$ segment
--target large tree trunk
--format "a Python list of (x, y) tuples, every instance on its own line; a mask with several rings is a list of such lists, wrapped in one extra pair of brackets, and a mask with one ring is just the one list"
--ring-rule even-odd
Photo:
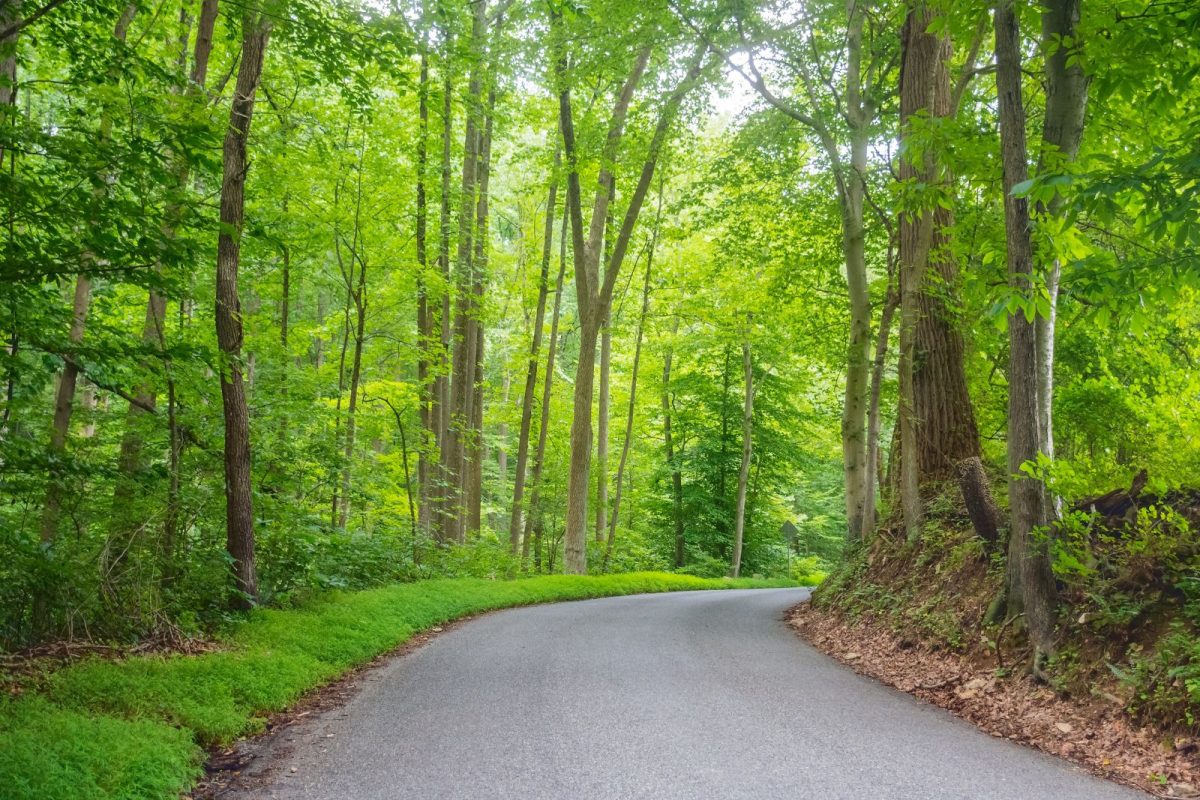
[(522, 415), (518, 443), (509, 531), (510, 549), (513, 554), (517, 553), (520, 546), (522, 526), (522, 506), (525, 485), (533, 407), (547, 297), (549, 290), (549, 269), (553, 239), (558, 184), (557, 175), (560, 163), (560, 149), (556, 144), (553, 170), (547, 199), (537, 303), (522, 403)]
[[(1087, 105), (1089, 80), (1079, 59), (1074, 57), (1080, 49), (1077, 28), (1080, 17), (1080, 0), (1047, 0), (1042, 6), (1042, 46), (1045, 53), (1046, 101), (1038, 174), (1042, 174), (1048, 169), (1060, 169), (1074, 161), (1077, 156), (1084, 128)], [(1052, 459), (1054, 452), (1052, 401), (1054, 376), (1055, 331), (1062, 264), (1055, 258), (1047, 266), (1045, 280), (1050, 302), (1050, 314), (1036, 320), (1039, 384), (1039, 404), (1042, 412), (1040, 436), (1042, 452)], [(1057, 217), (1063, 213), (1065, 198), (1058, 193), (1051, 200), (1037, 209), (1040, 216)]]
[[(541, 480), (549, 428), (552, 386), (553, 381), (564, 278), (566, 267), (566, 256), (568, 236), (568, 218), (564, 213), (560, 239), (559, 266), (556, 282), (555, 294), (542, 395), (538, 439), (530, 480), (531, 488), (529, 511), (526, 517), (522, 547), (522, 564), (528, 563), (531, 541), (535, 532), (540, 538), (541, 512), (540, 504)], [(540, 550), (537, 565), (540, 569)]]
[(216, 325), (218, 346), (222, 356), (221, 383), (225, 429), (224, 445), (227, 534), (227, 549), (232, 561), (237, 592), (230, 601), (234, 607), (247, 607), (256, 601), (258, 593), (256, 572), (248, 411), (242, 374), (241, 349), (243, 334), (238, 293), (238, 274), (244, 207), (244, 191), (247, 168), (247, 143), (271, 25), (270, 19), (253, 5), (245, 12), (241, 59), (224, 143), (216, 283)]
[[(1034, 651), (1033, 668), (1039, 674), (1042, 660), (1052, 650), (1055, 621), (1055, 586), (1045, 541), (1036, 531), (1047, 523), (1046, 490), (1041, 480), (1022, 471), (1024, 463), (1034, 461), (1041, 450), (1042, 411), (1039, 402), (1037, 345), (1035, 327), (1020, 308), (1008, 315), (1010, 354), (1009, 372), (1008, 447), (1009, 490), (1011, 519), (1007, 567), (1009, 614), (1024, 613)], [(1008, 271), (1011, 291), (1027, 298), (1031, 295), (1033, 266), (1029, 208), (1027, 198), (1014, 196), (1013, 187), (1027, 179), (1027, 163), (1018, 20), (1012, 0), (999, 0), (994, 17), (996, 58)]]
[(751, 348), (749, 341), (744, 341), (742, 346), (744, 381), (744, 397), (742, 439), (742, 452), (737, 491), (734, 540), (730, 571), (730, 577), (737, 579), (740, 575), (743, 547), (747, 495), (752, 454), (753, 430), (753, 404), (755, 388), (753, 377), (753, 368)]

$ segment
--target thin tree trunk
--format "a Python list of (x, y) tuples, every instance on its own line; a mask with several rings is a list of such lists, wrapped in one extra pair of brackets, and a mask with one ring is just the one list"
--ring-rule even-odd
[(867, 524), (874, 528), (877, 515), (877, 498), (882, 482), (882, 461), (880, 451), (881, 413), (881, 400), (882, 382), (885, 369), (889, 338), (894, 314), (898, 306), (898, 295), (890, 281), (882, 311), (876, 339), (874, 360), (872, 366), (867, 427), (868, 444), (867, 463), (868, 471), (864, 513)]
[(426, 184), (428, 138), (429, 92), (428, 39), (422, 42), (420, 57), (418, 96), (419, 126), (417, 146), (416, 219), (415, 239), (418, 269), (417, 292), (417, 324), (419, 405), (420, 435), (417, 445), (418, 453), (417, 475), (419, 498), (418, 504), (419, 514), (417, 532), (427, 537), (431, 534), (430, 493), (430, 457), (436, 448), (436, 435), (434, 415), (437, 404), (435, 397), (436, 390), (431, 379), (432, 352), (434, 347), (434, 315), (431, 308), (428, 288), (427, 223), (428, 214)]
[(474, 396), (475, 353), (478, 342), (475, 332), (475, 268), (473, 256), (480, 150), (482, 142), (478, 111), (482, 94), (482, 46), (486, 22), (485, 3), (477, 3), (473, 17), (471, 47), (473, 62), (468, 84), (467, 107), (457, 259), (458, 268), (455, 319), (453, 370), (451, 382), (451, 413), (445, 459), (446, 486), (444, 535), (448, 541), (465, 542), (467, 523), (464, 487), (468, 465), (467, 452)]
[(469, 532), (477, 533), (481, 530), (482, 468), (484, 457), (483, 427), (484, 383), (484, 348), (485, 342), (482, 312), (487, 276), (490, 243), (489, 224), (489, 190), (492, 136), (496, 95), (495, 89), (491, 88), (488, 93), (485, 124), (480, 141), (478, 168), (478, 196), (476, 204), (476, 227), (474, 239), (474, 248), (471, 322), (475, 343), (470, 353), (472, 368), (470, 415), (470, 432), (465, 451), (467, 465), (464, 476), (464, 496), (466, 500)]
[(431, 491), (431, 522), (436, 540), (441, 544), (449, 541), (453, 534), (449, 526), (448, 469), (450, 448), (449, 435), (451, 406), (449, 350), (451, 345), (451, 295), (450, 250), (451, 228), (451, 184), (453, 85), (450, 63), (452, 35), (447, 24), (443, 69), (443, 80), (439, 223), (438, 267), (443, 288), (437, 325), (439, 338), (431, 410), (437, 449), (437, 461), (430, 466), (433, 472)]
[(729, 577), (736, 578), (740, 576), (745, 525), (746, 502), (752, 453), (753, 431), (753, 404), (755, 390), (751, 347), (748, 340), (742, 343), (744, 382), (744, 400), (742, 433), (743, 439), (742, 453), (739, 474), (735, 518), (735, 528), (733, 552)]
[(560, 237), (559, 267), (555, 287), (555, 296), (547, 354), (539, 420), (538, 440), (530, 478), (531, 490), (529, 511), (526, 517), (522, 551), (522, 563), (528, 563), (531, 535), (535, 533), (540, 544), (535, 568), (540, 569), (541, 506), (540, 501), (542, 477), (549, 427), (552, 391), (564, 279), (566, 267), (566, 256), (568, 237), (568, 217), (564, 212)]
[(606, 318), (601, 327), (600, 342), (600, 356), (599, 393), (597, 415), (597, 498), (595, 539), (598, 543), (604, 540), (608, 500), (608, 471), (609, 417), (612, 336), (610, 318)]
[[(1047, 523), (1046, 489), (1041, 480), (1022, 471), (1022, 465), (1036, 459), (1040, 450), (1041, 410), (1039, 405), (1036, 328), (1019, 308), (1008, 316), (1010, 351), (1008, 429), (1008, 460), (1011, 524), (1007, 564), (1008, 610), (1011, 615), (1024, 613), (1034, 651), (1033, 670), (1040, 675), (1042, 661), (1052, 649), (1055, 623), (1055, 586), (1045, 542), (1036, 532)], [(1033, 261), (1028, 200), (1013, 194), (1013, 187), (1027, 179), (1027, 163), (1018, 20), (1012, 0), (998, 0), (994, 18), (1001, 147), (1008, 270), (1011, 291), (1028, 298), (1032, 290)]]
[[(65, 452), (73, 409), (75, 392), (79, 375), (79, 366), (72, 353), (70, 358), (66, 358), (57, 385), (49, 450), (51, 465), (41, 520), (40, 537), (44, 545), (52, 542), (56, 537), (65, 487), (61, 461)], [(69, 333), (69, 341), (72, 348), (77, 348), (83, 340), (90, 303), (92, 280), (87, 270), (95, 260), (95, 253), (84, 253), (82, 269), (75, 279), (72, 303), (72, 321)], [(130, 3), (116, 22), (113, 36), (117, 42), (123, 43), (138, 7)], [(100, 119), (98, 137), (102, 142), (111, 136), (112, 120), (105, 112)], [(108, 175), (100, 174), (99, 185), (105, 187), (108, 183)], [(109, 75), (113, 82), (119, 80), (119, 72), (114, 69)], [(103, 187), (96, 192), (105, 192)]]
[(361, 379), (362, 358), (365, 340), (366, 296), (366, 260), (359, 259), (358, 282), (353, 294), (353, 299), (356, 315), (356, 320), (347, 412), (346, 429), (343, 454), (344, 458), (340, 504), (337, 527), (344, 531), (347, 525), (350, 507), (350, 495), (352, 486), (353, 460), (356, 442), (357, 422), (356, 416)]
[[(1077, 27), (1080, 19), (1080, 0), (1049, 0), (1042, 5), (1042, 48), (1047, 54), (1045, 63), (1046, 101), (1038, 175), (1049, 169), (1060, 169), (1076, 160), (1084, 128), (1089, 87), (1089, 80), (1079, 59), (1074, 57), (1080, 50)], [(1036, 319), (1039, 384), (1039, 405), (1042, 414), (1040, 436), (1042, 452), (1048, 457), (1054, 457), (1053, 403), (1055, 332), (1062, 263), (1054, 258), (1047, 266), (1045, 280), (1050, 303), (1050, 315)], [(1039, 216), (1058, 217), (1063, 213), (1065, 198), (1057, 192), (1051, 200), (1037, 209)], [(1057, 517), (1059, 498), (1050, 498), (1052, 513)]]
[[(674, 565), (677, 570), (685, 565), (685, 529), (683, 513), (682, 474), (676, 458), (672, 428), (672, 405), (670, 393), (670, 387), (673, 351), (669, 348), (664, 356), (661, 403), (663, 410), (665, 453), (668, 466), (671, 471), (673, 506), (674, 544)], [(672, 338), (677, 334), (680, 320), (676, 316), (672, 330)]]
[(654, 253), (661, 219), (662, 203), (662, 185), (660, 181), (658, 205), (655, 223), (648, 250), (642, 297), (642, 304), (637, 325), (635, 340), (635, 348), (630, 383), (630, 391), (623, 442), (614, 483), (615, 489), (611, 518), (609, 519), (603, 566), (603, 571), (607, 572), (614, 545), (622, 497), (623, 480), (631, 448), (633, 427), (636, 407), (636, 396), (644, 327), (649, 308), (650, 288)]
[[(114, 492), (110, 542), (104, 550), (110, 559), (103, 569), (107, 575), (114, 576), (129, 548), (129, 540), (139, 523), (135, 501), (140, 483), (138, 474), (142, 467), (145, 416), (156, 407), (157, 392), (152, 381), (147, 380), (135, 389), (136, 402), (129, 404), (118, 456), (117, 476)], [(195, 99), (202, 92), (205, 84), (218, 6), (218, 0), (202, 0), (192, 57), (192, 66), (187, 83), (172, 87), (173, 92)], [(153, 289), (149, 291), (141, 338), (146, 351), (156, 351), (160, 358), (165, 350), (165, 319), (167, 300), (159, 291)], [(183, 215), (182, 204), (171, 201), (165, 210), (161, 228), (164, 239), (174, 240)], [(181, 10), (181, 38), (177, 65), (182, 73), (186, 68), (190, 22), (186, 10)], [(181, 190), (187, 188), (191, 165), (185, 157), (176, 154), (173, 158), (175, 186)], [(288, 252), (285, 246), (283, 325), (283, 344), (286, 351)], [(161, 258), (154, 269), (161, 274), (163, 266)]]
[(537, 305), (522, 404), (522, 416), (518, 444), (509, 530), (510, 548), (515, 555), (520, 547), (522, 524), (522, 507), (525, 484), (534, 397), (537, 379), (538, 367), (547, 296), (549, 291), (549, 267), (551, 258), (558, 186), (557, 176), (561, 159), (561, 149), (556, 144), (552, 176), (548, 192)]
[(242, 325), (238, 295), (238, 272), (240, 257), (240, 241), (244, 212), (244, 192), (247, 167), (247, 143), (271, 25), (270, 19), (252, 3), (244, 15), (242, 53), (224, 144), (216, 284), (216, 325), (218, 346), (222, 356), (221, 383), (225, 429), (225, 480), (227, 511), (227, 550), (232, 560), (237, 592), (231, 599), (231, 606), (245, 608), (256, 602), (258, 596), (252, 502), (249, 419), (241, 368)]

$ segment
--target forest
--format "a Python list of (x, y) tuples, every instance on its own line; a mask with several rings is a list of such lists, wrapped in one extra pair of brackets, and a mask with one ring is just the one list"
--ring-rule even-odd
[(986, 648), (1017, 652), (1035, 678), (1062, 687), (1117, 662), (1138, 689), (1132, 712), (1194, 731), (1200, 702), (1200, 186), (1200, 8), (1188, 0), (648, 0), (135, 0), (0, 0), (0, 337), (0, 652), (74, 639), (128, 645), (203, 637), (254, 606), (285, 607), (318, 593), (434, 578), (671, 571), (704, 578), (749, 576), (825, 584), (817, 606), (898, 616), (968, 649), (963, 597), (970, 593)]

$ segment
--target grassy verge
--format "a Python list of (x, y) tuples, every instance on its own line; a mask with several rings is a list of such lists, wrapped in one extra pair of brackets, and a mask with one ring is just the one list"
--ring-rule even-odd
[(304, 694), (428, 628), (481, 611), (536, 603), (640, 593), (703, 589), (752, 588), (792, 584), (751, 580), (704, 579), (658, 572), (593, 577), (549, 576), (502, 582), (474, 579), (433, 580), (350, 593), (329, 593), (297, 609), (258, 609), (226, 638), (227, 650), (196, 656), (139, 657), (117, 662), (92, 659), (57, 671), (38, 694), (0, 701), (0, 785), (5, 800), (99, 798), (173, 798), (188, 787), (200, 773), (203, 746), (223, 743), (261, 729), (266, 715), (284, 709)]

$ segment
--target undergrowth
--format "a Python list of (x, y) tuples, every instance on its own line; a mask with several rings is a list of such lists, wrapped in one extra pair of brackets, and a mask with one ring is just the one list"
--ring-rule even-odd
[(93, 659), (52, 672), (35, 691), (0, 701), (0, 792), (6, 800), (175, 798), (201, 773), (202, 749), (262, 730), (267, 715), (286, 708), (304, 694), (379, 654), (395, 648), (419, 632), (460, 617), (492, 609), (546, 602), (651, 592), (795, 585), (790, 581), (707, 579), (661, 573), (633, 573), (601, 576), (545, 576), (507, 582), (478, 579), (429, 580), (356, 592), (330, 592), (286, 609), (258, 609), (224, 636), (221, 651), (198, 655), (146, 656), (117, 661)]
[[(1194, 527), (1195, 504), (1144, 507), (1117, 527), (1084, 513), (1070, 511), (1049, 535), (1060, 604), (1057, 650), (1047, 670), (1051, 686), (1064, 695), (1120, 701), (1135, 720), (1171, 730), (1200, 733), (1200, 539)], [(853, 622), (866, 619), (889, 627), (905, 642), (954, 651), (997, 668), (1002, 675), (1028, 653), (1019, 620), (990, 619), (989, 611), (1003, 588), (1003, 542), (989, 550), (975, 534), (956, 503), (943, 494), (930, 503), (920, 542), (912, 543), (884, 528), (870, 542), (848, 552), (846, 560), (813, 595), (813, 607), (834, 611)]]

